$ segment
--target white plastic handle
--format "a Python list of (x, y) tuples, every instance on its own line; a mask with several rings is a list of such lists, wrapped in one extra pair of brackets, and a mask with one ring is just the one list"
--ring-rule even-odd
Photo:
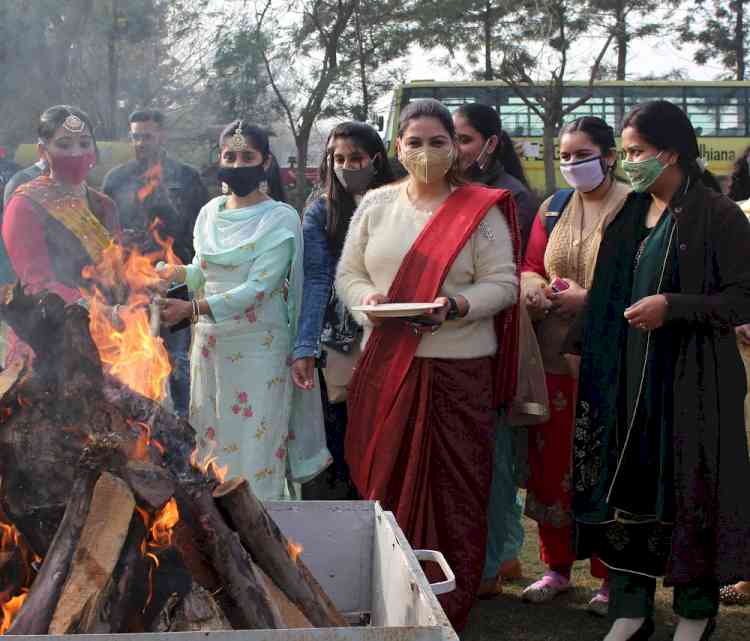
[(414, 550), (415, 557), (420, 561), (432, 561), (437, 563), (446, 577), (445, 581), (430, 584), (431, 589), (435, 595), (439, 595), (451, 592), (456, 589), (456, 584), (455, 575), (448, 563), (443, 554), (437, 551), (431, 550)]

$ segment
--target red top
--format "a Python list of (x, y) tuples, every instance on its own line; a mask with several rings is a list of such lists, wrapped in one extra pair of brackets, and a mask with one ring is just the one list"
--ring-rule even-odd
[(548, 236), (544, 225), (540, 216), (536, 215), (534, 219), (522, 267), (522, 272), (534, 272), (546, 279), (548, 278), (544, 262), (544, 258), (548, 241)]
[(29, 199), (20, 195), (11, 199), (4, 213), (2, 229), (3, 238), (11, 263), (18, 278), (33, 294), (46, 289), (57, 294), (68, 304), (81, 298), (80, 292), (58, 281), (52, 267), (45, 234), (46, 215)]

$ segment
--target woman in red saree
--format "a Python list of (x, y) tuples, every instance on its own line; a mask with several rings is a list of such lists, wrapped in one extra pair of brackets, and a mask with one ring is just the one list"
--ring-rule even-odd
[(368, 192), (353, 217), (338, 269), (336, 289), (348, 307), (393, 302), (433, 302), (439, 307), (429, 315), (411, 321), (358, 315), (364, 326), (365, 349), (349, 389), (349, 425), (346, 438), (346, 459), (358, 492), (366, 499), (378, 500), (393, 512), (413, 547), (441, 550), (456, 574), (457, 590), (440, 598), (451, 623), (459, 630), (465, 625), (481, 579), (486, 543), (486, 515), (491, 478), (496, 408), (513, 395), (516, 367), (519, 234), (511, 192), (460, 183), (454, 126), (449, 112), (436, 100), (412, 102), (402, 113), (398, 140), (399, 158), (409, 172), (408, 180)]
[[(7, 205), (3, 217), (2, 234), (12, 266), (20, 283), (31, 293), (47, 290), (56, 293), (68, 304), (81, 299), (82, 270), (85, 266), (97, 263), (118, 227), (117, 208), (108, 197), (89, 188), (84, 180), (96, 162), (96, 150), (91, 123), (87, 115), (77, 108), (61, 105), (49, 108), (42, 114), (38, 130), (40, 155), (48, 164), (49, 172), (19, 187)], [(7, 363), (19, 356), (27, 348), (11, 335)]]

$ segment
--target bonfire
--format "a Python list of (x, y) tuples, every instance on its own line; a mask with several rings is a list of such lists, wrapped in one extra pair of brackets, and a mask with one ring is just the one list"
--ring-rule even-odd
[(159, 259), (176, 262), (170, 244), (157, 237), (161, 252), (145, 254), (113, 244), (104, 253), (100, 263), (86, 270), (88, 307), (66, 304), (55, 294), (27, 295), (20, 286), (5, 288), (0, 305), (0, 316), (35, 352), (34, 362), (15, 362), (0, 374), (0, 576), (1, 633), (15, 634), (57, 634), (343, 626), (347, 624), (301, 560), (301, 547), (285, 538), (243, 478), (226, 479), (211, 452), (199, 454), (193, 427), (169, 411), (167, 385), (171, 365), (160, 334), (154, 295), (161, 283), (154, 266)]

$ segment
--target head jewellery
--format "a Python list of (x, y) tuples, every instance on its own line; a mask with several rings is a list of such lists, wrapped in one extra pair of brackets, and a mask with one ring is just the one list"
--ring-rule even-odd
[(243, 122), (240, 120), (233, 134), (230, 139), (228, 146), (230, 150), (235, 151), (241, 151), (247, 148), (247, 143), (243, 134), (242, 133), (242, 126)]
[(79, 117), (73, 114), (69, 114), (65, 119), (63, 123), (63, 128), (73, 133), (80, 133), (84, 131), (86, 125), (83, 120)]

